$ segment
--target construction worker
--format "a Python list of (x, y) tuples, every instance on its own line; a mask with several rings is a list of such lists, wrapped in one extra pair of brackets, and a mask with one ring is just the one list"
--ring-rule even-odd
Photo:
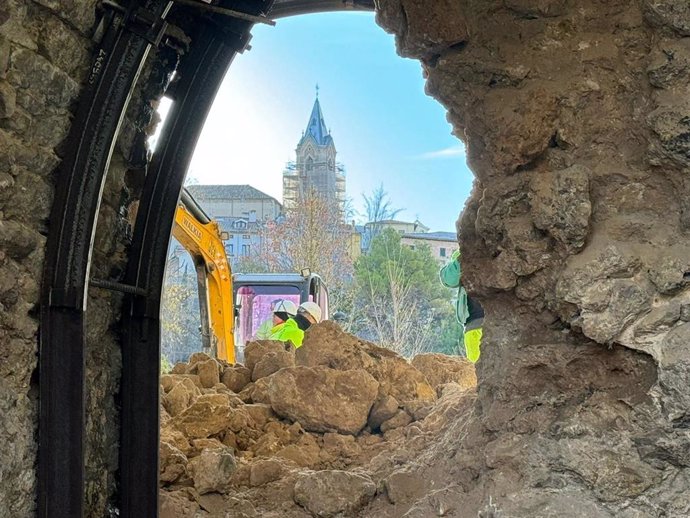
[(320, 322), (322, 315), (321, 308), (314, 302), (308, 301), (300, 304), (297, 310), (297, 314), (295, 319), (299, 327), (304, 331), (312, 325)]
[(480, 346), (481, 342), (484, 313), (483, 309), (477, 300), (470, 298), (460, 281), (461, 279), (460, 250), (456, 250), (451, 256), (451, 260), (440, 269), (440, 280), (443, 285), (450, 288), (458, 288), (456, 304), (456, 317), (458, 321), (463, 327), (462, 341), (467, 359), (475, 364), (480, 356)]
[(272, 317), (265, 320), (258, 328), (254, 336), (253, 340), (263, 340), (270, 339), (271, 334), (274, 332), (274, 327), (283, 323), (297, 314), (297, 306), (290, 300), (277, 299), (271, 302), (271, 307)]
[(301, 347), (304, 337), (304, 333), (311, 325), (320, 321), (321, 317), (321, 310), (319, 306), (312, 302), (304, 302), (297, 309), (297, 313), (293, 318), (289, 318), (276, 332), (271, 335), (270, 340), (290, 341), (297, 348)]
[(271, 337), (281, 330), (290, 319), (295, 316), (297, 312), (297, 305), (290, 300), (284, 299), (282, 300), (274, 301), (274, 305), (272, 317), (272, 326), (267, 333), (262, 329), (265, 323), (260, 326), (256, 336), (257, 339), (275, 339)]

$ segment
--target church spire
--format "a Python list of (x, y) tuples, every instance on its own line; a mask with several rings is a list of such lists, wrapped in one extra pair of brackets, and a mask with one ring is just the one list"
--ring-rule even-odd
[(312, 111), (309, 119), (305, 133), (305, 136), (311, 135), (319, 146), (327, 145), (330, 139), (329, 132), (325, 124), (318, 97), (319, 88), (317, 83), (316, 88), (316, 96)]

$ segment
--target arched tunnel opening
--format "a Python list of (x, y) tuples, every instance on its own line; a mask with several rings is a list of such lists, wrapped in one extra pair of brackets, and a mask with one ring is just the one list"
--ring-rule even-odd
[[(477, 184), (459, 223), (468, 287), (481, 297), (491, 318), (484, 331), (488, 347), (476, 371), (480, 382), (475, 402), (448, 406), (465, 417), (451, 422), (402, 468), (374, 477), (380, 485), (361, 484), (356, 505), (335, 511), (357, 516), (682, 516), (689, 514), (687, 447), (687, 303), (688, 263), (686, 193), (690, 11), (685, 3), (671, 0), (629, 2), (505, 1), (488, 3), (377, 1), (377, 22), (395, 34), (400, 54), (422, 60), (428, 77), (427, 90), (444, 104), (456, 131), (466, 143)], [(158, 477), (160, 297), (170, 228), (194, 142), (229, 62), (247, 45), (252, 25), (272, 17), (322, 10), (375, 7), (365, 2), (86, 2), (79, 4), (11, 1), (0, 9), (0, 161), (5, 169), (1, 238), (3, 279), (14, 279), (2, 290), (3, 328), (7, 346), (0, 373), (3, 415), (0, 432), (15, 447), (4, 455), (0, 498), (7, 516), (157, 516)], [(174, 104), (150, 164), (143, 146), (151, 107), (141, 100), (158, 98), (165, 91)], [(130, 244), (120, 241), (130, 230), (125, 207), (138, 203)], [(121, 200), (122, 184), (141, 195)], [(368, 492), (375, 499), (364, 505), (358, 499)], [(87, 410), (100, 418), (86, 422)]]

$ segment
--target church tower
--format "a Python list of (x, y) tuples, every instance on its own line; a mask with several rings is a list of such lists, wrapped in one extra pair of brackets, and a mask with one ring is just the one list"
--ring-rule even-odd
[(345, 196), (345, 179), (344, 168), (336, 162), (336, 150), (333, 139), (325, 124), (319, 100), (317, 86), (317, 94), (307, 126), (296, 148), (296, 161), (288, 164), (283, 174), (283, 203), (286, 210), (295, 209), (299, 204), (300, 198), (310, 193), (322, 196), (338, 203), (341, 212), (344, 208)]

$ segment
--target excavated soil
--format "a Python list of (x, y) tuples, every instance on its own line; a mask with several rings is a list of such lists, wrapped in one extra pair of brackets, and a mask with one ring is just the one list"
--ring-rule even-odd
[[(475, 402), (476, 378), (473, 365), (462, 358), (431, 354), (421, 355), (410, 362), (394, 353), (342, 332), (337, 325), (327, 322), (311, 329), (302, 347), (296, 351), (279, 342), (259, 341), (246, 346), (246, 365), (229, 365), (199, 353), (161, 378), (161, 518), (211, 516), (260, 517), (397, 516), (428, 516), (426, 508), (443, 506), (443, 491), (469, 483), (474, 475), (470, 469), (457, 474), (438, 463), (456, 456), (461, 439), (467, 436)], [(445, 476), (420, 476), (443, 471)]]

